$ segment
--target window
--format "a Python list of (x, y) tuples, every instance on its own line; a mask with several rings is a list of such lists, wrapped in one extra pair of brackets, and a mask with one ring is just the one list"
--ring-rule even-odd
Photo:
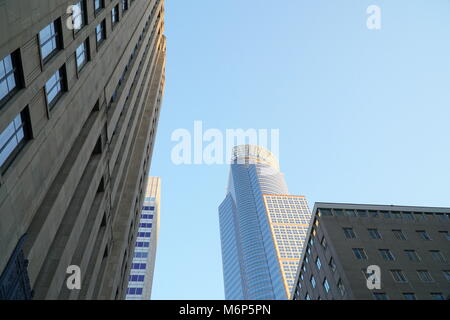
[(327, 242), (325, 238), (326, 237), (323, 237), (321, 243), (321, 244), (324, 250), (325, 249), (327, 248)]
[(445, 300), (445, 299), (442, 293), (432, 293), (430, 294), (433, 300)]
[(88, 55), (88, 42), (87, 40), (81, 44), (76, 50), (76, 59), (77, 71), (79, 72), (86, 64), (89, 58)]
[(332, 212), (331, 209), (320, 209), (319, 211), (319, 215), (322, 216), (332, 216)]
[(419, 230), (417, 231), (416, 231), (422, 240), (426, 240), (427, 241), (431, 240), (431, 239), (427, 232), (423, 230)]
[(420, 261), (420, 258), (415, 250), (405, 250), (405, 253), (409, 260), (412, 261), (416, 261), (414, 262)]
[(395, 259), (392, 253), (389, 249), (379, 249), (380, 254), (383, 258), (383, 259), (387, 261), (391, 261), (395, 260)]
[(118, 23), (119, 19), (119, 10), (118, 6), (117, 6), (113, 7), (113, 8), (111, 12), (112, 26), (114, 26)]
[(416, 297), (414, 293), (403, 293), (404, 299), (407, 300), (416, 300)]
[(85, 1), (83, 0), (74, 4), (74, 7), (72, 12), (72, 16), (73, 24), (75, 32), (79, 31), (86, 23), (86, 18)]
[(40, 47), (41, 57), (44, 63), (48, 61), (54, 53), (58, 51), (60, 47), (59, 41), (59, 35), (58, 31), (59, 29), (59, 25), (58, 21), (54, 21), (48, 25), (43, 29), (39, 33), (39, 43)]
[(313, 288), (317, 287), (316, 286), (316, 282), (314, 276), (311, 276), (310, 281)]
[(435, 261), (443, 263), (447, 261), (446, 260), (443, 254), (438, 250), (431, 250), (430, 253), (433, 258)]
[(368, 229), (369, 234), (372, 239), (381, 239), (381, 235), (377, 229)]
[(330, 291), (330, 287), (328, 282), (326, 278), (325, 278), (323, 282), (323, 286), (326, 292), (328, 293)]
[(403, 283), (407, 282), (407, 279), (403, 272), (400, 270), (391, 270), (391, 273), (393, 278), (396, 282), (400, 282)]
[(15, 52), (14, 54), (8, 55), (1, 60), (0, 61), (0, 104), (6, 102), (18, 88), (18, 77), (17, 58), (16, 60), (17, 55)]
[(358, 260), (367, 260), (367, 256), (363, 248), (354, 248), (352, 249), (355, 256)]
[(53, 108), (56, 103), (58, 99), (62, 94), (64, 89), (64, 85), (63, 68), (61, 68), (54, 73), (46, 83), (45, 86), (45, 90), (47, 102), (49, 109)]
[(309, 294), (310, 293), (306, 293), (305, 300), (311, 300), (311, 298)]
[(439, 231), (440, 234), (444, 236), (447, 240), (450, 240), (450, 234), (446, 231)]
[(450, 270), (444, 270), (443, 272), (444, 276), (447, 281), (450, 281)]
[(403, 217), (406, 219), (410, 220), (414, 220), (414, 217), (412, 213), (410, 212), (403, 212)]
[(106, 38), (106, 34), (105, 21), (102, 21), (101, 23), (96, 26), (96, 38), (97, 48)]
[(340, 278), (337, 284), (338, 289), (339, 289), (342, 296), (346, 295), (345, 294), (345, 288), (343, 284), (341, 279)]
[(347, 239), (352, 239), (356, 238), (356, 234), (354, 232), (352, 228), (343, 228), (344, 233)]
[(419, 270), (417, 271), (419, 279), (424, 282), (432, 282), (433, 280), (430, 273), (426, 270)]
[(104, 7), (104, 0), (94, 0), (94, 9), (95, 13), (97, 13), (103, 9)]
[(29, 136), (28, 132), (29, 122), (28, 111), (24, 110), (15, 117), (4, 130), (1, 131), (0, 136), (0, 163), (1, 171), (5, 172), (15, 157), (25, 144)]
[(392, 230), (397, 240), (407, 240), (406, 236), (405, 235), (402, 231), (403, 230)]
[(321, 268), (321, 264), (320, 259), (318, 256), (316, 259), (316, 265), (319, 271)]
[(329, 262), (329, 266), (330, 268), (333, 272), (336, 271), (336, 265), (333, 258), (331, 257)]
[(128, 0), (121, 0), (122, 6), (122, 10), (123, 12), (127, 11), (129, 7)]
[(373, 293), (374, 299), (377, 300), (388, 300), (388, 297), (386, 293)]

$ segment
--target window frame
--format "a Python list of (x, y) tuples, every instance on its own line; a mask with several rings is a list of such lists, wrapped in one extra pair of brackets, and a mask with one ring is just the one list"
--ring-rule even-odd
[[(59, 18), (48, 24), (43, 28), (39, 31), (37, 37), (38, 37), (39, 51), (40, 58), (42, 65), (46, 64), (55, 57), (58, 52), (60, 52), (63, 46), (62, 41), (62, 33), (61, 22), (60, 18)], [(41, 40), (41, 32), (45, 30), (48, 27), (53, 25), (54, 31), (56, 33), (42, 43)], [(55, 41), (55, 48), (44, 57), (42, 48), (47, 44), (54, 39)]]
[[(5, 72), (4, 76), (0, 80), (0, 84), (2, 79), (6, 82), (7, 89), (8, 91), (4, 97), (0, 98), (0, 109), (21, 89), (23, 88), (23, 82), (24, 84), (23, 75), (22, 64), (20, 54), (20, 48), (11, 53), (6, 55), (0, 61), (4, 68)], [(15, 85), (13, 89), (11, 90), (8, 89), (8, 78), (12, 74), (14, 79)], [(9, 73), (6, 72), (5, 60), (8, 56), (11, 61), (11, 65), (12, 69)]]
[[(65, 65), (63, 65), (54, 72), (51, 76), (46, 82), (44, 86), (44, 90), (45, 96), (48, 112), (52, 111), (63, 94), (67, 91), (67, 87), (65, 71)], [(59, 83), (61, 89), (58, 92), (52, 100), (53, 101), (48, 101), (48, 93), (52, 91)], [(59, 77), (58, 82), (51, 86), (50, 90), (47, 91), (47, 83), (58, 73), (59, 73)]]
[[(89, 40), (89, 38), (86, 38), (75, 50), (75, 60), (77, 75), (81, 74), (80, 73), (84, 68), (90, 60)], [(84, 46), (84, 51), (83, 51), (85, 58), (82, 64), (80, 65), (78, 65), (78, 60), (79, 56), (77, 52), (78, 50), (81, 46)]]
[(0, 152), (10, 143), (13, 138), (17, 137), (17, 133), (22, 129), (23, 131), (23, 135), (22, 139), (18, 142), (14, 148), (8, 155), (0, 166), (0, 172), (2, 175), (6, 173), (22, 150), (23, 150), (27, 143), (32, 137), (31, 123), (30, 118), (29, 110), (28, 106), (27, 106), (15, 116), (13, 120), (9, 122), (8, 126), (1, 131), (0, 134), (3, 134), (6, 129), (12, 124), (15, 124), (16, 119), (20, 116), (21, 124), (19, 129), (14, 128), (14, 134), (9, 137), (7, 142), (0, 146)]

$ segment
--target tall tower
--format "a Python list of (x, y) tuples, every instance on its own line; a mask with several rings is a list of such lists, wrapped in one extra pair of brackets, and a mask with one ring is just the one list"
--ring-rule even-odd
[(141, 213), (138, 232), (135, 245), (133, 261), (132, 262), (131, 271), (128, 282), (128, 288), (126, 298), (128, 300), (149, 300), (151, 296), (156, 255), (160, 218), (160, 204), (161, 182), (160, 178), (156, 177), (149, 177), (145, 198)]
[(310, 217), (310, 213), (305, 197), (288, 195), (288, 189), (279, 167), (278, 161), (271, 152), (261, 147), (252, 145), (242, 145), (234, 148), (226, 198), (219, 207), (219, 212), (225, 292), (226, 299), (233, 300), (243, 299), (256, 300), (281, 300), (290, 298), (291, 289), (294, 284), (295, 274), (298, 264)]
[[(56, 0), (52, 1), (2, 0), (0, 14), (0, 299), (125, 299), (140, 211), (142, 207), (164, 90), (166, 45), (164, 34), (164, 0)], [(68, 288), (66, 282), (70, 265), (79, 267), (81, 289)]]

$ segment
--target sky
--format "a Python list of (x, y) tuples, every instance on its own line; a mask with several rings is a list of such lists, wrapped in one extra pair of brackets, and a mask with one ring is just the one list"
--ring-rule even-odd
[[(180, 128), (194, 133), (194, 121), (202, 121), (204, 129), (280, 129), (279, 161), (291, 194), (307, 196), (311, 209), (315, 202), (332, 202), (434, 206), (449, 207), (450, 155), (450, 2), (446, 0), (284, 0), (277, 1), (259, 0), (166, 0), (165, 33), (167, 37), (167, 68), (165, 93), (150, 174), (162, 178), (161, 218), (152, 299), (224, 299), (218, 208), (225, 196), (229, 169), (228, 165), (175, 165), (170, 155), (177, 142), (171, 140), (172, 133)], [(369, 16), (366, 11), (371, 4), (381, 8), (381, 30), (369, 30), (365, 24)]]

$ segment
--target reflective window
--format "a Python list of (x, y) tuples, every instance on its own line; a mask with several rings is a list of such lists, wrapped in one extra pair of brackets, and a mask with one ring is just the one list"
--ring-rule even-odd
[(14, 60), (11, 54), (0, 60), (0, 101), (6, 100), (7, 96), (17, 88), (16, 73), (16, 67), (14, 64)]
[(46, 83), (45, 85), (45, 89), (47, 100), (48, 105), (52, 107), (63, 92), (63, 82), (62, 69), (59, 69), (54, 73)]
[(85, 24), (86, 23), (85, 18), (86, 13), (85, 12), (85, 4), (84, 0), (78, 2), (74, 4), (73, 13), (72, 12), (73, 18), (72, 16), (73, 21), (73, 25), (75, 30), (76, 31), (80, 30)]
[(97, 45), (98, 45), (104, 41), (106, 37), (105, 28), (105, 21), (102, 21), (101, 23), (96, 26), (96, 39)]
[(76, 60), (77, 70), (80, 71), (84, 66), (87, 62), (88, 58), (87, 51), (87, 47), (86, 42), (83, 42), (76, 50)]
[(58, 44), (57, 21), (51, 23), (39, 32), (39, 40), (41, 55), (41, 57), (44, 61), (48, 59), (52, 53), (56, 52), (59, 49)]
[(22, 112), (15, 117), (15, 118), (0, 134), (0, 167), (4, 167), (7, 163), (17, 152), (24, 144), (26, 137), (24, 116)]

